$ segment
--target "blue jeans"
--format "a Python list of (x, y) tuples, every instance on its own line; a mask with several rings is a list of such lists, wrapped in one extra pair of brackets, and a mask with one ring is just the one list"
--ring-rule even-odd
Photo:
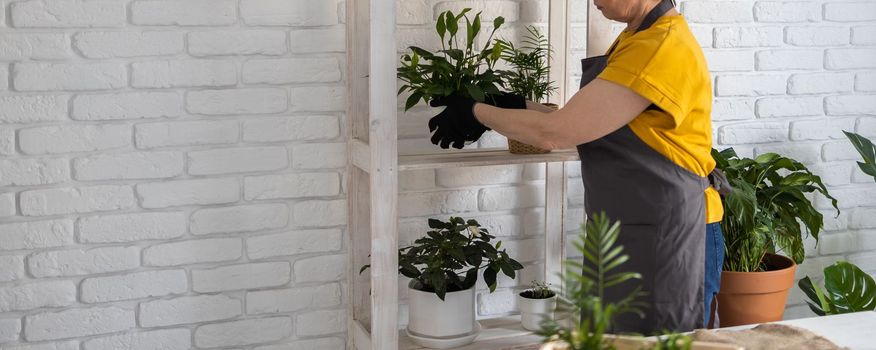
[(711, 306), (714, 299), (719, 290), (721, 278), (721, 274), (724, 260), (725, 248), (723, 233), (719, 222), (717, 223), (711, 223), (706, 225), (705, 269), (704, 290), (704, 327), (708, 327), (710, 320)]

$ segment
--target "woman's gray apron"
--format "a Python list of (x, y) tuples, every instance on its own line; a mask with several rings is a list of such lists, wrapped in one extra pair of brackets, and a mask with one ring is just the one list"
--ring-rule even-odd
[[(582, 166), (582, 175), (585, 191), (585, 204), (588, 215), (604, 212), (613, 220), (621, 220), (621, 232), (618, 241), (630, 258), (620, 269), (640, 273), (642, 278), (610, 288), (606, 293), (608, 301), (616, 301), (626, 296), (639, 285), (647, 294), (639, 299), (647, 304), (642, 318), (634, 314), (621, 315), (615, 320), (613, 332), (635, 332), (645, 334), (667, 331), (686, 331), (702, 327), (704, 310), (703, 303), (705, 227), (705, 206), (704, 191), (709, 185), (708, 180), (680, 167), (639, 139), (627, 125), (620, 129), (595, 141), (577, 146)], [(581, 87), (593, 80), (606, 67), (608, 55), (582, 60), (583, 72)], [(661, 16), (675, 6), (670, 0), (663, 0), (647, 17), (637, 32), (648, 28)], [(652, 104), (649, 109), (658, 108)]]

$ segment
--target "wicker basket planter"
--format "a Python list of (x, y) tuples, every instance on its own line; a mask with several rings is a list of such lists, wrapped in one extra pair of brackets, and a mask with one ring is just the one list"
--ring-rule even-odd
[[(508, 141), (508, 146), (510, 153), (515, 154), (543, 154), (548, 153), (551, 151), (535, 146), (531, 145), (509, 138)], [(542, 104), (554, 110), (559, 109), (558, 105), (549, 103), (547, 104)]]

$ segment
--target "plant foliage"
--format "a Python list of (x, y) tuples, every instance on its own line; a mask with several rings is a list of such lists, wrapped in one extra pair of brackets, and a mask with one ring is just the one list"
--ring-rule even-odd
[(520, 293), (521, 297), (532, 299), (547, 299), (555, 296), (556, 294), (551, 288), (549, 283), (536, 281), (531, 281), (531, 287)]
[(876, 283), (872, 277), (853, 264), (844, 261), (840, 261), (824, 269), (824, 290), (813, 283), (808, 276), (799, 281), (798, 285), (810, 299), (807, 303), (812, 311), (821, 316), (855, 312), (876, 310)]
[(557, 89), (549, 78), (550, 67), (548, 61), (551, 50), (547, 39), (535, 26), (526, 26), (528, 33), (524, 36), (521, 47), (516, 47), (512, 42), (505, 40), (497, 40), (497, 45), (502, 45), (502, 59), (512, 67), (511, 71), (503, 74), (510, 92), (524, 97), (528, 100), (536, 102), (545, 102), (548, 95)]
[[(431, 229), (426, 236), (415, 240), (414, 245), (399, 249), (398, 261), (400, 274), (412, 279), (411, 288), (434, 293), (443, 301), (447, 292), (459, 291), (473, 287), (477, 281), (479, 270), (483, 269), (482, 275), (491, 292), (495, 291), (497, 276), (500, 272), (513, 279), (523, 266), (507, 254), (506, 250), (501, 250), (501, 241), (492, 244), (494, 237), (475, 220), (465, 220), (459, 217), (452, 217), (446, 222), (435, 219), (429, 219), (428, 224)], [(361, 268), (360, 273), (371, 266), (366, 265)]]
[(859, 168), (866, 174), (872, 176), (876, 182), (876, 146), (868, 139), (858, 134), (844, 131), (844, 133), (862, 157), (864, 161), (858, 163)]
[(810, 234), (816, 241), (823, 226), (823, 216), (813, 205), (808, 195), (818, 193), (829, 199), (838, 213), (837, 202), (828, 192), (820, 177), (814, 174), (798, 161), (772, 153), (765, 153), (753, 159), (739, 157), (731, 147), (722, 151), (713, 150), (712, 154), (717, 163), (717, 167), (725, 173), (734, 190), (723, 197), (725, 215), (721, 224), (724, 233), (726, 250), (724, 270), (743, 272), (763, 271), (769, 269), (763, 262), (763, 256), (767, 253), (783, 252), (799, 264), (805, 259), (804, 234)]

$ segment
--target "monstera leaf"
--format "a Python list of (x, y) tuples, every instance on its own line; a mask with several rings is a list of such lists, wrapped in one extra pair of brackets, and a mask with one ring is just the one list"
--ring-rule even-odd
[(858, 162), (860, 169), (866, 174), (872, 176), (876, 181), (876, 146), (868, 139), (860, 135), (853, 133), (844, 131), (845, 134), (862, 157), (864, 161), (862, 162)]
[(876, 283), (872, 277), (853, 264), (844, 261), (840, 261), (824, 269), (825, 279), (825, 291), (821, 290), (817, 285), (813, 284), (808, 276), (800, 281), (798, 285), (811, 300), (808, 302), (811, 310), (819, 315), (837, 314), (876, 310)]

